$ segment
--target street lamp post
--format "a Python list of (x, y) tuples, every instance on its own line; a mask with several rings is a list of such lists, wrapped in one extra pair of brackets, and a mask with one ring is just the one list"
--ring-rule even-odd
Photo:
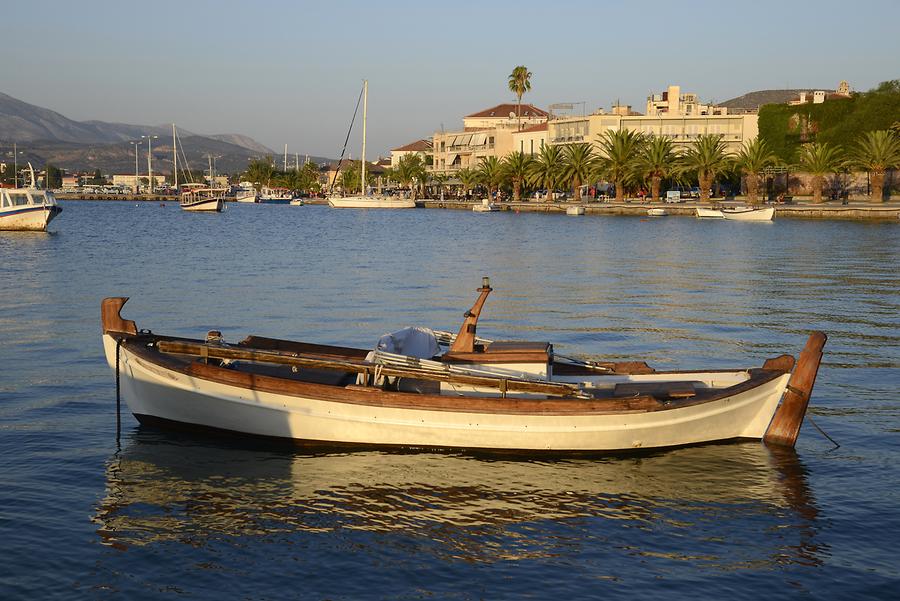
[(148, 171), (149, 191), (152, 196), (154, 185), (153, 187), (152, 168), (152, 139), (158, 139), (158, 135), (146, 135), (141, 138), (146, 138), (148, 143)]
[(139, 179), (138, 164), (138, 146), (143, 143), (140, 141), (133, 141), (128, 143), (134, 147), (135, 167), (135, 174), (133, 188), (133, 192), (135, 196), (138, 194)]

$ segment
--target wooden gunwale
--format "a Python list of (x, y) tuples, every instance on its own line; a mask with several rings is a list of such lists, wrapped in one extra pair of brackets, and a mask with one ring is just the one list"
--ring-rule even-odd
[[(439, 395), (389, 391), (371, 387), (339, 387), (240, 371), (159, 352), (154, 345), (160, 341), (186, 341), (203, 344), (198, 340), (144, 334), (125, 337), (122, 347), (141, 361), (191, 377), (250, 390), (318, 400), (388, 408), (475, 413), (529, 415), (593, 415), (639, 413), (670, 410), (709, 403), (754, 389), (779, 377), (785, 372), (778, 370), (752, 369), (748, 380), (714, 392), (701, 391), (693, 398), (664, 403), (649, 395), (621, 398), (584, 399), (580, 398), (558, 398), (536, 399)], [(731, 373), (741, 370), (667, 371), (675, 376), (697, 373)]]

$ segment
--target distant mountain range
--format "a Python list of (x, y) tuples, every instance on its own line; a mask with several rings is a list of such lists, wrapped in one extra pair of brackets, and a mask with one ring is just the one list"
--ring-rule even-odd
[[(74, 121), (54, 111), (24, 102), (0, 92), (0, 160), (13, 158), (11, 144), (14, 140), (23, 154), (19, 156), (19, 163), (30, 162), (36, 167), (49, 163), (70, 171), (92, 171), (99, 169), (105, 173), (133, 173), (135, 168), (134, 148), (129, 142), (140, 139), (141, 135), (158, 135), (152, 147), (154, 172), (170, 173), (172, 169), (172, 130), (170, 125), (153, 126), (112, 123), (100, 121)], [(234, 173), (245, 169), (249, 159), (273, 155), (277, 166), (279, 154), (246, 135), (233, 134), (200, 135), (179, 128), (178, 132), (181, 145), (191, 168), (195, 170), (206, 170), (208, 162), (207, 155), (215, 157), (217, 173)], [(146, 145), (142, 145), (137, 165), (141, 173), (146, 173)], [(310, 156), (310, 160), (320, 164), (330, 159)]]

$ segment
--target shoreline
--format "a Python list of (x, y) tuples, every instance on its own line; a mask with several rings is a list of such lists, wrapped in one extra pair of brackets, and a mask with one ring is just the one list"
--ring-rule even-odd
[[(653, 208), (663, 208), (672, 216), (694, 216), (696, 207), (709, 207), (723, 202), (704, 204), (696, 202), (668, 203), (656, 202), (626, 201), (621, 204), (614, 201), (596, 202), (580, 202), (504, 201), (498, 204), (501, 211), (565, 214), (568, 207), (583, 207), (587, 216), (605, 215), (610, 216), (630, 216), (647, 217), (647, 210)], [(900, 202), (895, 200), (879, 203), (853, 200), (845, 204), (841, 201), (828, 201), (818, 204), (803, 202), (776, 205), (776, 218), (820, 219), (833, 220), (874, 220), (883, 221), (900, 219)], [(166, 203), (178, 203), (176, 196), (155, 195), (151, 196), (141, 195), (89, 195), (57, 194), (55, 198), (65, 201), (153, 202)], [(428, 209), (471, 210), (479, 201), (425, 199), (417, 201), (417, 206)], [(304, 204), (317, 205), (327, 205), (326, 199), (304, 199)], [(725, 200), (724, 204), (742, 204), (740, 199)]]

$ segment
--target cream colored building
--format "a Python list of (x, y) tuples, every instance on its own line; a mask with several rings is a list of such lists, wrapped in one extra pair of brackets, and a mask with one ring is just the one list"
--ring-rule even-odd
[(391, 150), (390, 167), (396, 169), (399, 164), (401, 158), (409, 154), (417, 153), (422, 155), (424, 159), (432, 154), (432, 148), (433, 140), (426, 139), (422, 139)]
[(647, 116), (680, 116), (727, 115), (727, 108), (701, 103), (696, 93), (681, 93), (680, 86), (670, 85), (665, 92), (651, 95), (647, 97), (646, 112)]

